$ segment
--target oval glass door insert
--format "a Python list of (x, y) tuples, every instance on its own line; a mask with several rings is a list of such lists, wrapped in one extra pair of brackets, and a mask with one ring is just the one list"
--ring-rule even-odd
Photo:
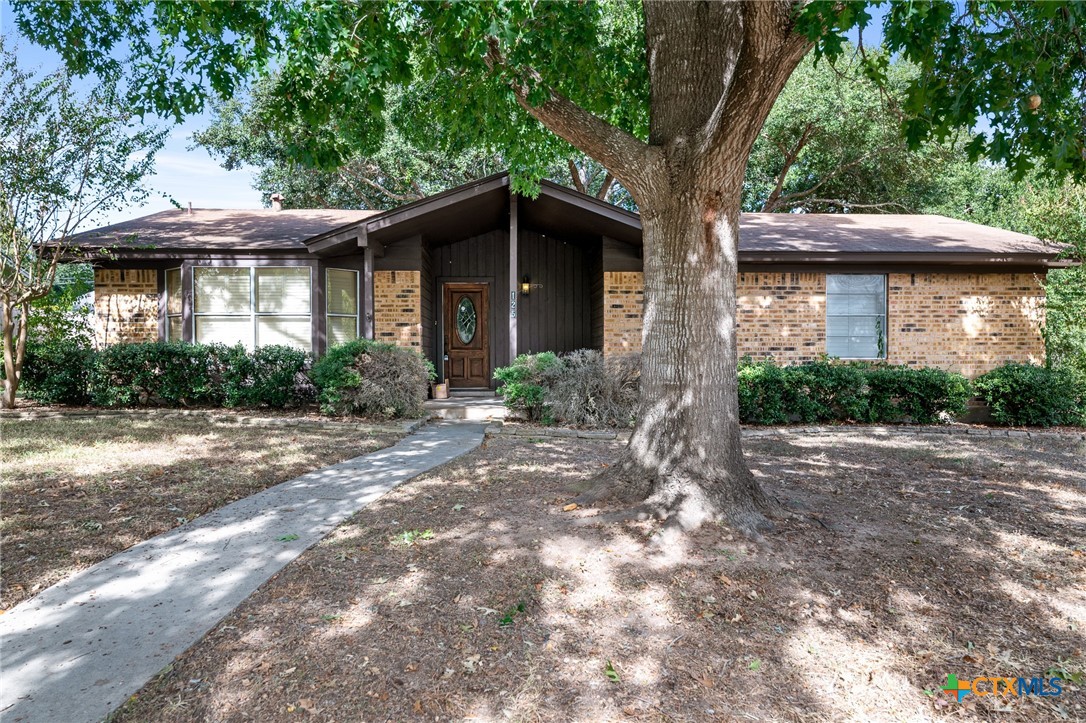
[(477, 312), (475, 306), (469, 297), (463, 296), (458, 303), (456, 317), (456, 331), (461, 343), (466, 344), (470, 343), (474, 338), (477, 328)]

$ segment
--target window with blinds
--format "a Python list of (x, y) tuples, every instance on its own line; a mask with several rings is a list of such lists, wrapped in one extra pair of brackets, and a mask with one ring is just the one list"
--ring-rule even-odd
[(270, 345), (286, 345), (312, 350), (311, 267), (198, 267), (193, 270), (195, 341), (206, 343), (243, 344), (247, 349)]
[(357, 271), (341, 269), (328, 269), (326, 273), (327, 327), (328, 345), (331, 346), (353, 340), (358, 337), (359, 308), (358, 301), (359, 292), (358, 285), (359, 275)]
[(886, 275), (830, 274), (827, 278), (826, 352), (830, 356), (854, 359), (881, 359), (886, 357), (887, 300), (886, 299)]
[(182, 311), (183, 307), (182, 296), (182, 283), (181, 268), (165, 270), (166, 290), (166, 310), (167, 340), (172, 341), (183, 341), (183, 320)]

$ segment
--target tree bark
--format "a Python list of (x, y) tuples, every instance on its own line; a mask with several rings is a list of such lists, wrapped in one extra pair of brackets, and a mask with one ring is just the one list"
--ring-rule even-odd
[[(616, 471), (637, 498), (645, 499), (644, 510), (660, 518), (673, 518), (684, 530), (723, 517), (745, 533), (767, 529), (768, 500), (746, 465), (743, 455), (738, 414), (737, 351), (735, 318), (740, 179), (729, 196), (722, 196), (717, 187), (694, 186), (674, 191), (657, 201), (653, 213), (643, 217), (645, 298), (641, 383), (642, 403), (626, 455)], [(741, 179), (744, 162), (731, 173)]]

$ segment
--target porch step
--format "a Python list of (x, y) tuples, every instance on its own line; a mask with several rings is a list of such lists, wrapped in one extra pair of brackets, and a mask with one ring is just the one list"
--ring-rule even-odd
[(424, 403), (424, 407), (432, 418), (447, 420), (462, 420), (479, 421), (498, 420), (506, 418), (507, 409), (491, 392), (486, 396), (467, 396), (455, 395), (443, 400), (430, 400)]
[(472, 399), (482, 398), (491, 399), (498, 397), (494, 391), (487, 389), (476, 390), (470, 389), (460, 389), (458, 390), (450, 390), (449, 395), (451, 399), (457, 399), (461, 398)]

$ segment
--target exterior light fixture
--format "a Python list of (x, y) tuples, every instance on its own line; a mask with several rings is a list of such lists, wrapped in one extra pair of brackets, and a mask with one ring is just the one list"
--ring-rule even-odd
[(522, 295), (527, 296), (530, 294), (531, 286), (530, 280), (528, 275), (525, 275), (520, 285), (520, 288)]

